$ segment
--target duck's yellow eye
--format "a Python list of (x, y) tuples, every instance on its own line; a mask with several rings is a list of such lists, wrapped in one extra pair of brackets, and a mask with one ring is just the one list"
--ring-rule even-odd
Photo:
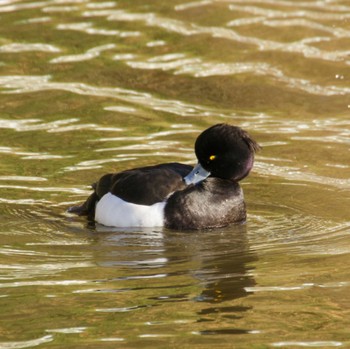
[(211, 155), (209, 158), (211, 161), (215, 159), (217, 157), (215, 155)]

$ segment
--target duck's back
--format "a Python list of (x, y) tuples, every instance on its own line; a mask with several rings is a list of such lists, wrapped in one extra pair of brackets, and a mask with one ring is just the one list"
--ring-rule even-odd
[(82, 215), (87, 215), (90, 219), (94, 219), (96, 206), (102, 198), (108, 194), (113, 196), (114, 203), (114, 197), (131, 204), (149, 206), (162, 202), (171, 194), (176, 191), (184, 189), (186, 185), (182, 179), (192, 170), (192, 166), (176, 163), (168, 163), (159, 165), (137, 168), (124, 171), (118, 173), (106, 174), (98, 181), (92, 185), (94, 191), (82, 205), (70, 208), (70, 212)]
[(178, 190), (182, 190), (186, 186), (182, 178), (192, 170), (192, 166), (176, 163), (169, 163), (128, 170), (110, 176), (110, 183), (108, 191), (114, 195), (128, 202), (140, 205), (152, 205), (158, 202), (164, 201), (168, 195)]

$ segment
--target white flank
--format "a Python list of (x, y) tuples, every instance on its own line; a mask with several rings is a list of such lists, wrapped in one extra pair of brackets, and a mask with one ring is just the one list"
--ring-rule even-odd
[(165, 202), (160, 202), (149, 206), (145, 205), (140, 205), (127, 202), (110, 193), (106, 193), (97, 204), (95, 215), (95, 221), (106, 226), (117, 227), (159, 227), (163, 226)]

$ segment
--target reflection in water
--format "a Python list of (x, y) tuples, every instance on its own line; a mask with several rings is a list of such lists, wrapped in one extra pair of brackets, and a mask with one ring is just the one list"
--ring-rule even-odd
[[(95, 260), (99, 265), (111, 268), (127, 268), (129, 274), (117, 280), (145, 280), (145, 285), (140, 289), (153, 289), (161, 295), (149, 297), (157, 302), (151, 305), (193, 301), (202, 304), (196, 321), (204, 326), (207, 321), (214, 321), (213, 316), (223, 316), (232, 320), (241, 318), (244, 312), (252, 308), (236, 304), (231, 302), (248, 295), (247, 291), (255, 286), (255, 281), (252, 274), (252, 263), (257, 261), (257, 257), (249, 248), (247, 238), (246, 225), (234, 225), (226, 229), (197, 232), (177, 233), (170, 231), (161, 232), (150, 229), (123, 231), (117, 229), (105, 228), (98, 226), (99, 235), (95, 237)], [(168, 287), (156, 287), (149, 284), (148, 280), (163, 279), (167, 285), (168, 278), (182, 275), (188, 281), (184, 284), (179, 284), (175, 287), (183, 290), (179, 293), (163, 295), (161, 290)], [(133, 311), (133, 308), (113, 307), (98, 310), (107, 312)], [(187, 293), (183, 291), (189, 287), (188, 283), (196, 285), (196, 292)], [(251, 332), (251, 329), (244, 330), (238, 329), (239, 333)], [(205, 330), (201, 330), (201, 334), (211, 334)], [(220, 333), (221, 329), (217, 329), (213, 332)], [(228, 329), (222, 331), (233, 331), (237, 330)], [(135, 276), (133, 270), (138, 273)]]
[(253, 255), (249, 248), (247, 238), (246, 225), (231, 226), (228, 231), (204, 232), (205, 236), (200, 238), (198, 254), (201, 260), (201, 264), (197, 271), (193, 271), (193, 275), (200, 280), (205, 288), (196, 299), (203, 302), (215, 303), (215, 304), (247, 296), (245, 288), (255, 285), (254, 280), (250, 272), (250, 268), (249, 264), (255, 261), (257, 257)]
[(246, 290), (256, 285), (252, 272), (252, 263), (257, 261), (257, 257), (249, 248), (246, 229), (245, 225), (231, 227), (228, 231), (210, 233), (204, 237), (204, 246), (200, 240), (201, 249), (199, 253), (201, 257), (201, 264), (198, 269), (192, 272), (195, 278), (200, 280), (203, 289), (198, 296), (195, 297), (196, 301), (203, 303), (203, 307), (198, 311), (198, 322), (203, 324), (204, 328), (206, 322), (216, 321), (216, 317), (230, 319), (230, 328), (220, 328), (220, 325), (214, 329), (201, 329), (199, 333), (203, 335), (238, 334), (251, 333), (252, 329), (248, 328), (246, 329), (238, 328), (235, 324), (235, 319), (239, 319), (243, 317), (245, 312), (252, 309), (250, 306), (245, 306), (240, 303), (232, 302), (233, 301), (249, 295)]

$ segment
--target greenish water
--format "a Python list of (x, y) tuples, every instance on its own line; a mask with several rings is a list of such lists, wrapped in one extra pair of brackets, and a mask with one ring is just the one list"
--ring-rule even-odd
[[(350, 274), (349, 270), (350, 240), (350, 148), (350, 4), (346, 1), (247, 1), (105, 1), (70, 0), (30, 1), (1, 0), (0, 8), (0, 348), (239, 348), (350, 347)], [(242, 183), (248, 208), (248, 224), (210, 231), (186, 233), (166, 230), (118, 231), (100, 226), (91, 229), (84, 219), (66, 214), (66, 208), (85, 199), (89, 192), (89, 185), (106, 172), (170, 161), (194, 164), (193, 143), (201, 130), (217, 122), (227, 122), (246, 128), (263, 147), (251, 175)]]

